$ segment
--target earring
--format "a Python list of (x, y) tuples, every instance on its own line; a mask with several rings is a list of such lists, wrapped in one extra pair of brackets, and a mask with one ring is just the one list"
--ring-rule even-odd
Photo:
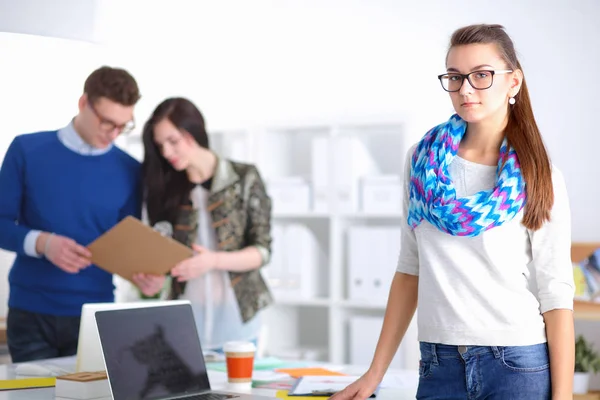
[(510, 97), (508, 102), (510, 103), (508, 104), (514, 105), (516, 101), (514, 97)]

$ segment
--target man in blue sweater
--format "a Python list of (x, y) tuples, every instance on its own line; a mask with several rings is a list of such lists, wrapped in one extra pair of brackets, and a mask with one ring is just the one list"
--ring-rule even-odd
[(8, 344), (13, 363), (76, 354), (81, 308), (86, 303), (114, 301), (113, 276), (90, 263), (90, 252), (84, 247), (128, 215), (140, 216), (141, 203), (140, 164), (112, 143), (117, 136), (132, 130), (134, 125), (133, 112), (140, 95), (136, 81), (126, 70), (102, 66), (87, 78), (78, 104), (79, 112), (63, 129), (19, 135), (13, 140), (4, 158), (0, 172), (0, 248), (17, 253), (9, 275), (10, 294), (8, 303), (7, 330)]

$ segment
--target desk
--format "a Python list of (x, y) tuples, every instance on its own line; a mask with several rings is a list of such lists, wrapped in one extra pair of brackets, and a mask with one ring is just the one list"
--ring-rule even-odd
[[(0, 391), (0, 400), (54, 400), (54, 387), (50, 388), (28, 389), (4, 391)], [(415, 398), (416, 390), (416, 385), (409, 385), (404, 389), (391, 389), (383, 388), (379, 390), (378, 400), (406, 400)], [(230, 390), (228, 387), (226, 373), (222, 372), (209, 370), (208, 373), (212, 389), (218, 390)], [(318, 363), (318, 366), (329, 368), (352, 375), (359, 375), (365, 372), (365, 368), (347, 365), (335, 365)], [(75, 371), (76, 357), (66, 357), (66, 358), (47, 360), (50, 364)], [(0, 365), (0, 379), (9, 379), (14, 378), (14, 364)], [(396, 372), (408, 377), (408, 380), (416, 384), (418, 376), (416, 371), (398, 371), (390, 370), (390, 373)], [(262, 389), (252, 388), (251, 393), (259, 395), (275, 397), (276, 391), (271, 389)]]

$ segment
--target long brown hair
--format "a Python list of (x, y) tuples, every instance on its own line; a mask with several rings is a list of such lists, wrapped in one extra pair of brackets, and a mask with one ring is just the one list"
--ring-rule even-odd
[(149, 221), (152, 226), (159, 221), (165, 220), (175, 224), (176, 217), (180, 206), (189, 201), (189, 195), (194, 186), (189, 180), (186, 171), (176, 171), (161, 154), (160, 150), (154, 140), (154, 126), (166, 118), (178, 129), (187, 132), (201, 147), (209, 148), (209, 139), (206, 131), (204, 118), (201, 112), (190, 100), (180, 97), (166, 98), (157, 106), (144, 126), (142, 135), (145, 154), (142, 166), (146, 202)]
[[(549, 219), (554, 200), (552, 180), (551, 163), (534, 116), (526, 83), (524, 77), (520, 89), (515, 98), (515, 104), (510, 106), (508, 112), (508, 121), (504, 132), (509, 145), (513, 147), (517, 154), (526, 186), (527, 199), (522, 223), (527, 229), (538, 230)], [(456, 46), (472, 44), (495, 44), (500, 54), (511, 70), (522, 69), (517, 57), (513, 43), (501, 24), (478, 24), (464, 27), (455, 31), (451, 37), (449, 50)]]

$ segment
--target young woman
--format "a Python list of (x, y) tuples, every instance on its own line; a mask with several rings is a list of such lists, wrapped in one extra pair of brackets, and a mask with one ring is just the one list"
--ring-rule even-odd
[(362, 377), (332, 398), (336, 400), (367, 398), (381, 381), (418, 306), (418, 326), (421, 356), (417, 399), (571, 399), (574, 364), (574, 327), (572, 313), (574, 287), (570, 254), (570, 212), (566, 188), (562, 175), (550, 162), (534, 118), (524, 75), (512, 42), (501, 25), (472, 25), (454, 31), (446, 59), (447, 72), (438, 77), (444, 90), (448, 92), (456, 113), (447, 121), (430, 130), (407, 156), (403, 232), (399, 262), (391, 288), (382, 331), (371, 366)]
[[(144, 127), (143, 138), (145, 153), (143, 164), (143, 176), (148, 222), (153, 226), (160, 222), (168, 222), (173, 228), (173, 238), (193, 248), (196, 255), (171, 269), (171, 289), (169, 298), (189, 299), (192, 303), (203, 349), (219, 350), (225, 342), (233, 340), (257, 340), (260, 324), (259, 312), (274, 301), (258, 269), (269, 261), (271, 248), (271, 203), (259, 173), (253, 165), (239, 163), (222, 158), (210, 150), (203, 116), (193, 103), (183, 98), (169, 98), (158, 105)], [(146, 295), (151, 295), (161, 289), (164, 278), (138, 275), (135, 281)]]

